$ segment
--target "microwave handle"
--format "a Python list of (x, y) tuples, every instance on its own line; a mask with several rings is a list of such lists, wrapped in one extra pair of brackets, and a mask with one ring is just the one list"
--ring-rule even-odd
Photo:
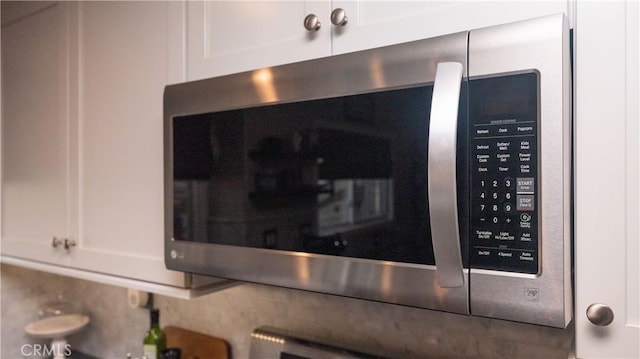
[(464, 285), (464, 277), (461, 257), (458, 218), (456, 170), (456, 146), (458, 113), (463, 66), (456, 62), (439, 62), (437, 66), (433, 90), (429, 128), (428, 151), (428, 197), (431, 232), (437, 276), (440, 287), (447, 288), (460, 287)]

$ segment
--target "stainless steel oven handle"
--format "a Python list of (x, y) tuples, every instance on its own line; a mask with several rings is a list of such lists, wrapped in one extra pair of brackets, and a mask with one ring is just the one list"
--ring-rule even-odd
[(438, 281), (441, 287), (446, 288), (460, 287), (464, 285), (464, 279), (461, 254), (458, 221), (456, 166), (456, 146), (458, 113), (463, 66), (456, 62), (440, 62), (437, 66), (433, 91), (429, 129), (428, 150), (428, 197), (431, 232)]

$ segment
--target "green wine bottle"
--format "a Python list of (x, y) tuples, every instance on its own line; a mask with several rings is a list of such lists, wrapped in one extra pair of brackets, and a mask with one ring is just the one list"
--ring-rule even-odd
[(162, 359), (162, 352), (166, 347), (166, 338), (164, 333), (159, 325), (159, 310), (155, 309), (150, 310), (151, 325), (149, 330), (146, 334), (143, 343), (143, 355), (148, 359)]

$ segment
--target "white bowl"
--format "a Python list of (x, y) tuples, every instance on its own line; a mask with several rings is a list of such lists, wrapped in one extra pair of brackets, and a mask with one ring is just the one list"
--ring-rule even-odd
[(28, 324), (25, 328), (26, 333), (37, 338), (58, 338), (78, 332), (80, 330), (89, 323), (89, 316), (78, 314), (63, 314), (44, 318), (35, 322)]

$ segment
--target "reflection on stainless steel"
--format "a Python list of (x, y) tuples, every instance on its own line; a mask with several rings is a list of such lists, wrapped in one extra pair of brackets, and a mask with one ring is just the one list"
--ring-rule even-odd
[(259, 97), (261, 101), (265, 103), (274, 102), (278, 101), (278, 97), (276, 89), (273, 82), (273, 76), (269, 68), (257, 70), (252, 74), (252, 79)]
[[(212, 271), (223, 277), (232, 277), (238, 280), (263, 283), (287, 287), (295, 286), (300, 289), (330, 293), (346, 296), (434, 309), (465, 314), (469, 314), (468, 302), (468, 285), (466, 280), (463, 288), (439, 289), (434, 266), (430, 266), (402, 263), (393, 263), (391, 271), (390, 289), (382, 292), (378, 286), (382, 282), (379, 261), (363, 259), (338, 257), (313, 254), (303, 254), (307, 259), (310, 276), (310, 282), (300, 282), (297, 276), (292, 278), (292, 273), (297, 273), (299, 252), (289, 252), (211, 244), (204, 246), (182, 241), (174, 241), (171, 246), (184, 255), (178, 260), (184, 270), (190, 272)], [(202, 256), (203, 250), (207, 250), (206, 261), (193, 260)], [(376, 283), (375, 287), (370, 287), (371, 283)], [(209, 253), (211, 248), (217, 249)], [(465, 276), (469, 275), (466, 268)], [(250, 269), (257, 267), (261, 270)]]
[(299, 281), (303, 283), (308, 283), (310, 280), (309, 262), (308, 257), (306, 253), (298, 253), (297, 260), (297, 268), (296, 272)]
[(386, 83), (385, 74), (383, 69), (383, 65), (380, 58), (375, 57), (371, 59), (370, 68), (370, 74), (373, 82), (376, 87), (381, 88), (386, 87)]
[[(448, 300), (448, 296), (447, 289), (442, 287), (439, 280), (437, 282), (433, 282), (431, 283), (432, 287), (436, 300), (440, 305), (444, 305), (446, 300)], [(468, 278), (468, 274), (467, 270), (464, 270), (465, 279), (466, 278)]]
[(209, 219), (208, 200), (208, 183), (205, 181), (175, 181), (175, 187), (174, 200), (176, 206), (182, 208), (182, 210), (173, 212), (178, 216), (174, 218), (175, 227), (174, 238), (178, 239), (189, 238), (197, 242), (207, 242), (206, 224)]
[(383, 293), (391, 294), (393, 277), (393, 262), (386, 262), (381, 263), (382, 267), (382, 271), (380, 287)]
[(312, 340), (312, 338), (304, 337), (283, 330), (270, 327), (262, 327), (254, 330), (251, 336), (251, 342), (249, 358), (254, 359), (278, 358), (283, 359), (370, 359), (378, 358), (383, 359), (381, 357), (343, 348), (339, 348)]
[(393, 184), (393, 179), (343, 179), (332, 181), (333, 192), (318, 195), (317, 210), (317, 227), (316, 234), (322, 236), (362, 229), (386, 223), (392, 220)]

